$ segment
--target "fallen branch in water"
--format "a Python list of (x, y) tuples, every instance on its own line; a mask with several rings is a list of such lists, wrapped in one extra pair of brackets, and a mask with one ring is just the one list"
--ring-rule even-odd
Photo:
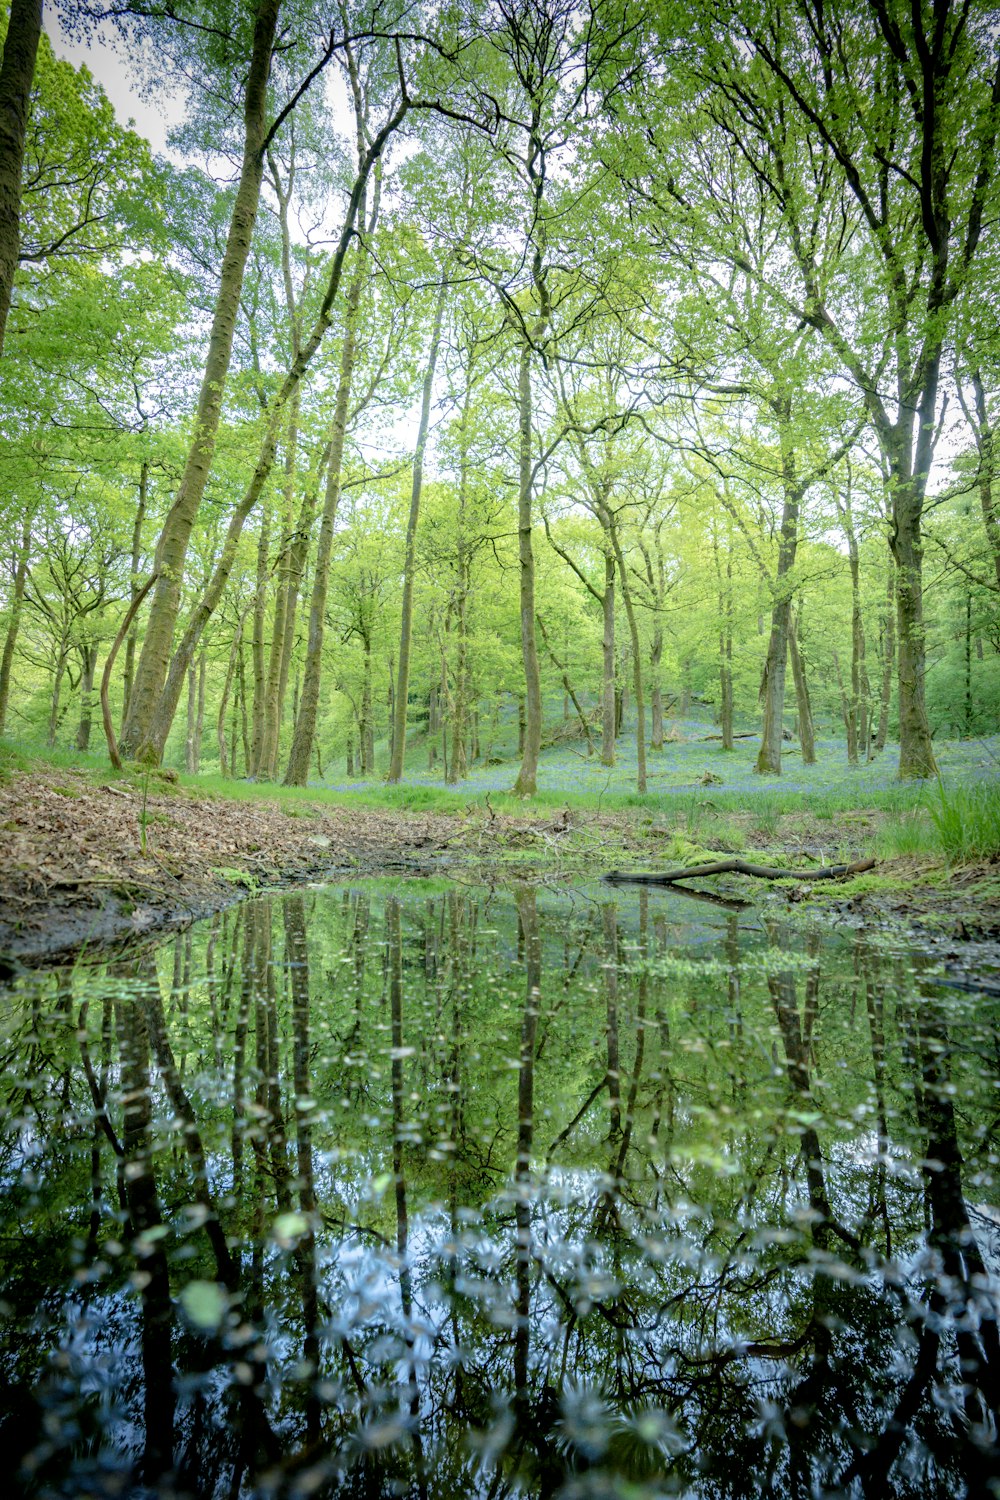
[(649, 884), (671, 884), (692, 878), (698, 878), (721, 874), (735, 873), (763, 879), (789, 879), (803, 881), (843, 877), (858, 874), (873, 868), (877, 862), (874, 857), (846, 864), (819, 867), (813, 870), (803, 871), (759, 865), (733, 857), (700, 865), (683, 867), (661, 872), (637, 872), (611, 871), (604, 875), (605, 880), (613, 883), (626, 882)]

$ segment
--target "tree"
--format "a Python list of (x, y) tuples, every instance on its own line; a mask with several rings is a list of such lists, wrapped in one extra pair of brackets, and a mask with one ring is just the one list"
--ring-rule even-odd
[[(799, 286), (791, 289), (776, 260), (760, 278), (791, 313), (816, 330), (835, 354), (863, 401), (886, 465), (891, 522), (889, 540), (897, 568), (897, 633), (901, 778), (932, 775), (936, 769), (926, 711), (922, 520), (942, 409), (942, 362), (960, 296), (971, 291), (984, 222), (995, 189), (997, 129), (1000, 112), (1000, 61), (993, 58), (985, 8), (942, 2), (909, 6), (893, 0), (860, 0), (842, 10), (800, 0), (778, 18), (769, 8), (716, 6), (707, 11), (696, 75), (707, 89), (704, 111), (744, 160), (781, 215)], [(831, 236), (838, 254), (830, 263)]]
[(15, 274), (19, 260), (22, 171), (31, 87), (42, 22), (42, 0), (11, 0), (0, 66), (0, 355), (3, 351), (4, 336)]

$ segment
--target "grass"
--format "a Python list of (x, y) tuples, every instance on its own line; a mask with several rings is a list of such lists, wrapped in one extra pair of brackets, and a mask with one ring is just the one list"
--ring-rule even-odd
[(946, 791), (943, 783), (939, 789), (939, 797), (930, 804), (930, 813), (939, 843), (951, 863), (969, 863), (974, 861), (1000, 859), (1000, 788), (996, 785), (959, 786)]
[[(701, 738), (710, 726), (693, 720), (678, 727), (683, 736), (649, 756), (649, 793), (641, 798), (634, 789), (635, 745), (628, 736), (621, 737), (617, 766), (609, 768), (565, 745), (544, 753), (539, 764), (539, 794), (528, 802), (510, 794), (518, 763), (512, 757), (494, 766), (474, 766), (467, 781), (447, 787), (438, 772), (408, 768), (405, 783), (390, 787), (375, 779), (295, 788), (224, 779), (216, 773), (193, 777), (170, 772), (173, 783), (152, 772), (148, 790), (186, 792), (249, 801), (266, 799), (296, 817), (313, 804), (459, 815), (469, 813), (530, 814), (541, 819), (564, 810), (619, 815), (650, 830), (650, 835), (680, 834), (692, 842), (742, 851), (750, 834), (768, 840), (794, 830), (780, 820), (798, 817), (803, 824), (854, 822), (858, 832), (869, 832), (881, 857), (917, 856), (963, 862), (1000, 858), (1000, 790), (993, 784), (1000, 761), (1000, 736), (977, 740), (944, 742), (935, 747), (943, 773), (941, 783), (898, 783), (898, 755), (892, 751), (863, 766), (848, 766), (842, 741), (821, 739), (817, 765), (805, 768), (796, 757), (789, 757), (786, 775), (762, 780), (753, 773), (755, 750), (751, 740), (732, 753)], [(39, 764), (56, 771), (74, 769), (98, 783), (119, 778), (102, 754), (0, 740), (0, 780)], [(136, 766), (123, 774), (141, 789), (146, 773)], [(722, 778), (721, 783), (699, 784), (706, 770)]]

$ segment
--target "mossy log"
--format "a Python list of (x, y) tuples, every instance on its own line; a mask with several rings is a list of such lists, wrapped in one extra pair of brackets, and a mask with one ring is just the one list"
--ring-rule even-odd
[(638, 872), (610, 871), (603, 878), (611, 883), (628, 882), (650, 884), (670, 884), (691, 879), (733, 873), (763, 879), (787, 879), (805, 881), (852, 876), (872, 869), (877, 862), (874, 857), (845, 864), (821, 866), (811, 870), (795, 870), (755, 864), (735, 857), (731, 857), (709, 863), (682, 867), (660, 872)]

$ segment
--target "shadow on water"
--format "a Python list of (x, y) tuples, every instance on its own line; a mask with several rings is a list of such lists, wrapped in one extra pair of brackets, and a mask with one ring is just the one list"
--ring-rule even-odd
[(0, 998), (0, 1171), (3, 1175), (0, 1449), (16, 1492), (30, 1496), (483, 1496), (918, 1497), (1000, 1496), (1000, 1206), (997, 1134), (1000, 1074), (997, 998), (941, 989), (925, 960), (723, 908), (698, 908), (671, 892), (495, 892), (415, 882), (358, 884), (259, 898), (131, 962), (26, 977)]

